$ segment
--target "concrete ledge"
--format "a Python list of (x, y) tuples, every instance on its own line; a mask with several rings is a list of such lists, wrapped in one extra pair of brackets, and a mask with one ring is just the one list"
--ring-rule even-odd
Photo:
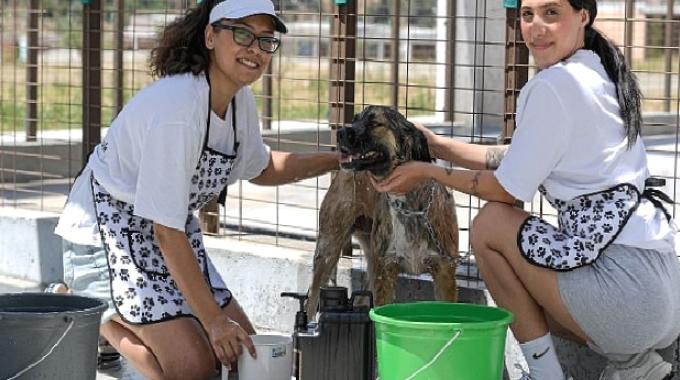
[(53, 233), (59, 217), (52, 213), (24, 210), (4, 207), (0, 207), (0, 274), (11, 277), (43, 284), (61, 280), (63, 272), (61, 239)]
[[(313, 252), (280, 247), (229, 238), (204, 237), (204, 241), (213, 262), (237, 300), (257, 327), (292, 333), (295, 314), (298, 309), (298, 304), (294, 299), (280, 297), (280, 293), (285, 291), (298, 292), (306, 292), (312, 278), (312, 264)], [(338, 265), (338, 286), (349, 286), (351, 263), (343, 259)]]

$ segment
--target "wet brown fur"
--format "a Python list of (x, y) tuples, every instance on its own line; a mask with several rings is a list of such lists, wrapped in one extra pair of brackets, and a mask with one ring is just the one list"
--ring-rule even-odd
[[(353, 137), (347, 137), (348, 131), (338, 130), (338, 145), (341, 151), (356, 153), (375, 147), (389, 157), (386, 163), (356, 167), (341, 171), (335, 176), (321, 206), (319, 233), (313, 264), (313, 281), (309, 290), (308, 313), (313, 316), (318, 304), (319, 288), (327, 284), (340, 256), (343, 245), (353, 236), (358, 240), (366, 258), (369, 289), (373, 291), (375, 305), (381, 305), (392, 302), (395, 297), (395, 287), (399, 273), (421, 274), (430, 272), (435, 283), (435, 299), (453, 301), (457, 299), (454, 258), (458, 258), (458, 228), (453, 197), (445, 187), (433, 181), (422, 185), (406, 195), (404, 209), (418, 211), (424, 209), (431, 194), (432, 200), (427, 216), (439, 245), (432, 239), (421, 216), (406, 216), (398, 214), (394, 220), (387, 194), (376, 192), (368, 176), (384, 177), (402, 161), (416, 159), (426, 161), (431, 160), (424, 135), (402, 116), (389, 108), (372, 106), (357, 116), (353, 123)], [(397, 252), (399, 248), (391, 250), (396, 219), (405, 227), (401, 232), (412, 246), (428, 247), (427, 252), (412, 250), (408, 252)]]

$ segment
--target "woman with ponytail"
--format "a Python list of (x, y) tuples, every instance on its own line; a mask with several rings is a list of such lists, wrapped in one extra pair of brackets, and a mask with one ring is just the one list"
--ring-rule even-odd
[[(517, 108), (517, 127), (510, 146), (479, 146), (441, 137), (424, 129), (433, 155), (470, 170), (454, 170), (427, 163), (406, 163), (397, 168), (391, 176), (373, 185), (380, 191), (404, 193), (420, 182), (433, 179), (456, 190), (472, 194), (487, 201), (471, 225), (471, 243), (481, 276), (498, 305), (512, 311), (515, 316), (511, 329), (518, 340), (529, 367), (524, 380), (565, 380), (565, 375), (556, 355), (550, 331), (586, 344), (609, 360), (600, 380), (660, 380), (668, 377), (672, 367), (655, 350), (670, 346), (680, 333), (680, 271), (675, 242), (679, 231), (663, 203), (673, 201), (663, 193), (651, 188), (645, 150), (641, 137), (640, 92), (635, 78), (619, 50), (592, 25), (598, 12), (596, 0), (522, 0), (520, 12), (522, 36), (539, 70), (521, 91)], [(558, 223), (551, 223), (515, 207), (516, 201), (532, 202), (538, 190), (556, 210)]]
[(229, 367), (246, 348), (250, 355), (257, 356), (249, 335), (256, 333), (252, 325), (207, 256), (200, 227), (194, 212), (238, 180), (246, 180), (263, 185), (279, 185), (322, 174), (339, 166), (337, 153), (296, 154), (272, 151), (263, 143), (253, 94), (248, 86), (261, 77), (280, 44), (277, 33), (286, 33), (287, 27), (276, 14), (271, 0), (203, 0), (200, 4), (166, 27), (151, 57), (151, 70), (159, 79), (134, 96), (113, 122), (105, 138), (94, 150), (81, 174), (76, 179), (56, 231), (65, 242), (63, 291), (102, 298), (111, 305), (102, 318), (101, 335), (145, 376), (151, 379), (208, 379), (215, 376), (220, 363)]

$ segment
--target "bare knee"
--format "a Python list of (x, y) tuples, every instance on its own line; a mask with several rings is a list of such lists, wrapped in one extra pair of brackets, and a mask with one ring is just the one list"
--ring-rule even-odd
[(197, 355), (191, 355), (181, 360), (170, 365), (163, 369), (163, 374), (160, 380), (183, 380), (187, 379), (198, 380), (204, 380), (213, 379), (217, 374), (217, 367), (216, 362), (211, 351), (210, 354), (202, 357)]
[(213, 379), (217, 374), (217, 361), (214, 353), (207, 340), (201, 336), (196, 336), (195, 339), (182, 340), (181, 345), (178, 345), (176, 350), (164, 350), (153, 353), (159, 355), (165, 355), (165, 357), (157, 357), (162, 373), (161, 379), (166, 380), (178, 380), (185, 379), (200, 380)]
[(470, 229), (470, 242), (478, 260), (484, 260), (487, 249), (488, 243), (494, 234), (495, 227), (493, 227), (502, 221), (499, 219), (500, 213), (500, 208), (504, 206), (497, 202), (487, 202), (479, 211), (477, 215), (473, 220)]

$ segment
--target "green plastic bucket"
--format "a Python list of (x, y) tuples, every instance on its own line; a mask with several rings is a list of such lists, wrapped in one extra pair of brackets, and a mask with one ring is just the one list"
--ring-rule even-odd
[(500, 380), (503, 372), (505, 343), (507, 328), (513, 319), (512, 314), (504, 309), (480, 305), (438, 302), (419, 302), (415, 303), (392, 304), (374, 308), (369, 314), (375, 325), (376, 345), (380, 380)]

